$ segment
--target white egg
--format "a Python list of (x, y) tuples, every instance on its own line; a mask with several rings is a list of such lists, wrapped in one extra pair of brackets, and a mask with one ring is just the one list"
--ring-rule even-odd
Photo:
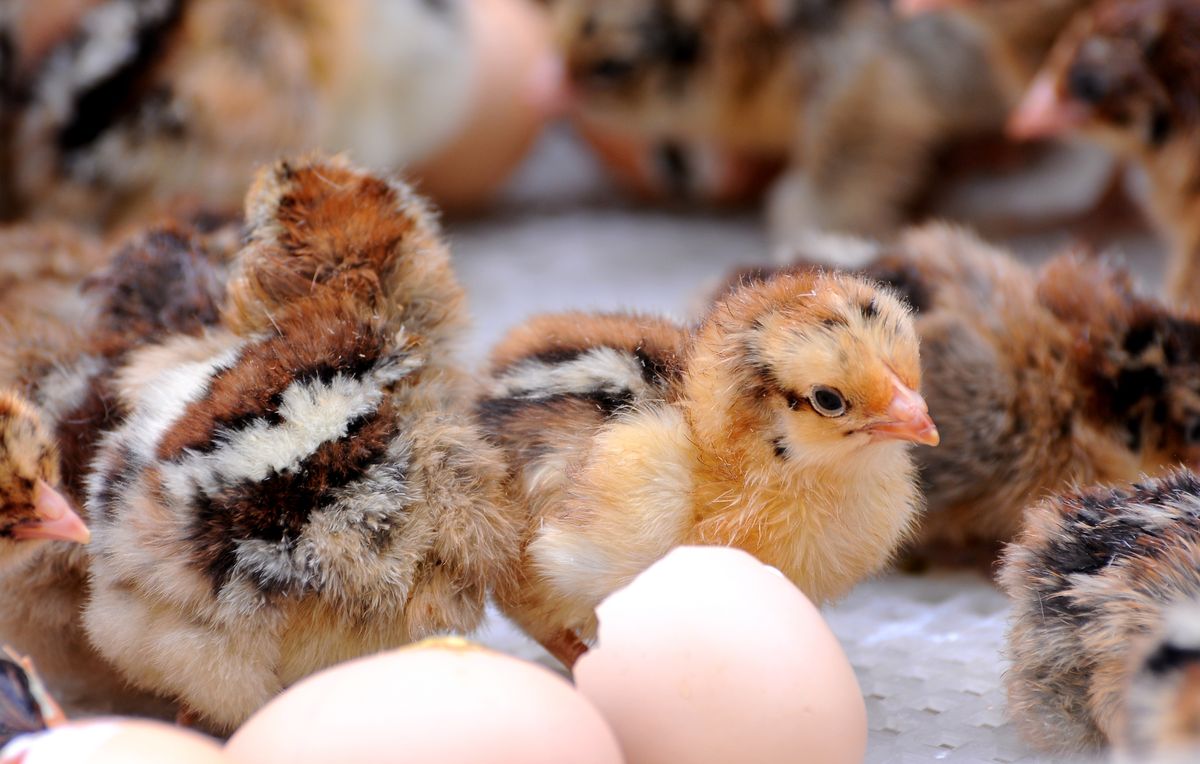
[(304, 680), (257, 712), (231, 739), (225, 751), (232, 761), (253, 764), (276, 761), (292, 764), (323, 764), (344, 761), (360, 764), (565, 764), (621, 764), (619, 746), (600, 714), (562, 678), (544, 668), (455, 639), (441, 639), (346, 663)]
[(217, 742), (200, 734), (162, 723), (145, 720), (105, 718), (71, 723), (40, 733), (17, 738), (0, 752), (0, 761), (4, 764), (162, 764), (225, 764), (227, 760)]
[(600, 604), (598, 645), (579, 660), (575, 672), (577, 686), (603, 713), (617, 735), (629, 764), (821, 762), (862, 762), (866, 745), (866, 712), (856, 678), (838, 642), (810, 601), (779, 573), (742, 551), (717, 547), (683, 547), (675, 550)]

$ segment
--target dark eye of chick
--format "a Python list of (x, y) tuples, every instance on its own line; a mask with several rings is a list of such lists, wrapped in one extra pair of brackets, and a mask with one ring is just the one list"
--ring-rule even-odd
[(837, 417), (846, 413), (847, 407), (844, 397), (835, 389), (825, 386), (815, 386), (809, 396), (814, 409), (820, 414), (827, 417)]

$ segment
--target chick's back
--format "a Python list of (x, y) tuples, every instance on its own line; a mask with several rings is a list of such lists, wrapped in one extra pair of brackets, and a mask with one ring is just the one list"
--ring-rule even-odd
[(515, 553), (519, 523), (500, 496), (501, 460), (469, 420), (464, 376), (454, 366), (450, 343), (464, 320), (459, 289), (431, 214), (407, 187), (333, 161), (313, 158), (265, 169), (248, 200), (249, 242), (234, 264), (221, 326), (200, 336), (177, 336), (137, 351), (121, 368), (116, 386), (127, 418), (104, 438), (87, 487), (95, 533), (94, 590), (84, 618), (98, 648), (135, 684), (176, 698), (214, 729), (230, 730), (281, 688), (326, 665), (443, 630), (471, 630), (479, 621), (488, 589)]

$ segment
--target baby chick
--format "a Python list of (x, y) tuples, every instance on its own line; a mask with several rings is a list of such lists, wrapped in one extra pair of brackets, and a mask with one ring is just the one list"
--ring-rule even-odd
[(392, 168), (421, 157), (452, 135), (470, 100), (472, 56), (466, 45), (465, 0), (430, 2), (276, 0), (248, 3), (237, 0), (94, 0), (45, 3), (38, 0), (5, 0), (9, 8), (12, 108), (0, 109), (0, 165), (6, 161), (12, 172), (0, 172), (0, 203), (8, 196), (8, 215), (108, 225), (144, 219), (176, 196), (195, 199), (222, 209), (236, 209), (252, 176), (252, 168), (281, 154), (322, 147), (353, 151), (361, 162)]
[(39, 544), (28, 542), (51, 540), (88, 543), (90, 535), (84, 523), (58, 491), (60, 476), (57, 452), (38, 415), (27, 402), (11, 392), (0, 392), (0, 565), (15, 566), (25, 560)]
[(964, 230), (938, 223), (908, 230), (859, 271), (896, 289), (915, 310), (926, 398), (943, 437), (943, 447), (916, 454), (928, 507), (919, 530), (916, 556), (956, 564), (992, 563), (1001, 545), (1018, 534), (1026, 506), (1071, 484), (1129, 481), (1183, 463), (1200, 464), (1200, 321), (1137, 294), (1126, 274), (1088, 258), (1064, 253), (1035, 272)]
[[(875, 2), (675, 0), (648, 4), (637, 0), (559, 0), (553, 6), (579, 113), (591, 134), (633, 135), (646, 146), (679, 147), (701, 146), (730, 166), (787, 158), (790, 170), (770, 201), (774, 228), (790, 237), (809, 228), (866, 233), (886, 233), (901, 224), (931, 180), (935, 157), (957, 141), (1002, 131), (1005, 118), (1037, 65), (1012, 50), (1039, 47), (1025, 36), (1044, 36), (1043, 51), (1079, 0), (1062, 0), (1065, 10), (1050, 2), (1036, 13), (1000, 14), (1007, 23), (960, 13), (941, 13), (897, 20)], [(704, 174), (688, 170), (659, 185), (693, 191), (692, 175)]]
[(859, 580), (880, 568), (910, 527), (920, 503), (908, 443), (937, 445), (938, 434), (919, 392), (918, 345), (907, 311), (893, 295), (850, 277), (804, 271), (729, 294), (693, 331), (661, 319), (631, 314), (541, 316), (514, 330), (495, 350), (489, 391), (477, 411), (491, 439), (503, 448), (509, 464), (508, 492), (530, 511), (523, 555), (496, 593), (503, 610), (566, 665), (570, 666), (596, 633), (594, 606), (678, 544), (734, 545), (777, 567), (818, 603), (842, 595)]
[[(35, 408), (49, 450), (55, 442), (61, 459), (61, 489), (71, 504), (84, 506), (84, 480), (103, 432), (116, 426), (126, 414), (114, 393), (115, 374), (130, 351), (165, 334), (198, 334), (217, 321), (226, 278), (221, 273), (228, 231), (203, 220), (202, 230), (180, 224), (140, 232), (118, 248), (101, 271), (85, 279), (76, 270), (79, 261), (68, 257), (61, 273), (47, 267), (71, 252), (44, 248), (44, 270), (31, 269), (15, 275), (5, 294), (55, 294), (51, 300), (26, 317), (19, 310), (0, 327), (0, 384), (18, 390)], [(80, 711), (163, 716), (164, 703), (132, 690), (94, 650), (79, 618), (89, 593), (88, 553), (80, 546), (44, 544), (21, 565), (0, 570), (0, 640), (34, 656), (48, 683), (63, 702)], [(25, 237), (26, 242), (45, 244), (55, 238)], [(6, 266), (20, 263), (23, 256), (2, 260)], [(37, 247), (11, 252), (37, 254)]]
[(1200, 594), (1200, 481), (1189, 471), (1116, 489), (1094, 489), (1049, 498), (1029, 510), (1027, 527), (1019, 541), (1007, 549), (999, 580), (1013, 601), (1013, 618), (1007, 646), (1012, 665), (1006, 677), (1011, 714), (1023, 735), (1040, 748), (1075, 753), (1110, 743), (1135, 751), (1142, 762), (1148, 755), (1200, 744), (1200, 677), (1198, 609), (1195, 598)]
[(1079, 16), (1057, 44), (1045, 68), (1010, 121), (1010, 131), (1018, 137), (1039, 137), (1078, 129), (1113, 148), (1118, 155), (1139, 164), (1149, 176), (1151, 214), (1170, 241), (1172, 254), (1167, 281), (1172, 298), (1191, 305), (1200, 304), (1200, 17), (1200, 7), (1192, 0), (1110, 0)]
[(438, 632), (471, 630), (482, 617), (487, 591), (515, 559), (522, 517), (501, 496), (502, 460), (470, 421), (466, 380), (453, 361), (450, 348), (464, 328), (463, 297), (431, 213), (406, 185), (369, 175), (338, 161), (308, 159), (277, 164), (262, 172), (247, 198), (248, 243), (236, 256), (219, 325), (198, 336), (173, 336), (131, 352), (115, 376), (113, 405), (126, 414), (103, 436), (87, 480), (87, 506), (95, 534), (84, 620), (95, 647), (135, 686), (179, 700), (187, 717), (217, 731), (230, 731), (281, 689), (322, 667)]

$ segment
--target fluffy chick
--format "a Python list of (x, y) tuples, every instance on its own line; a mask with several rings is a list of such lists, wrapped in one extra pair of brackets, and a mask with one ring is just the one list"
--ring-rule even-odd
[(1060, 39), (1046, 65), (1010, 122), (1010, 133), (1020, 137), (1037, 137), (1079, 131), (1112, 148), (1119, 157), (1137, 163), (1149, 175), (1149, 212), (1170, 243), (1171, 257), (1166, 281), (1172, 298), (1187, 304), (1200, 305), (1200, 53), (1200, 7), (1190, 0), (1110, 0), (1079, 16)]
[(32, 0), (9, 0), (9, 54), (10, 108), (0, 108), (0, 161), (0, 178), (0, 216), (26, 216), (110, 225), (133, 220), (144, 222), (155, 209), (175, 197), (196, 199), (223, 209), (236, 209), (257, 165), (285, 153), (323, 148), (353, 151), (365, 164), (393, 168), (422, 156), (453, 133), (470, 100), (472, 55), (466, 48), (465, 0), (443, 0), (433, 3), (362, 0), (328, 3), (317, 0), (77, 0), (49, 3)]
[(559, 0), (554, 4), (557, 27), (580, 112), (592, 133), (608, 132), (657, 147), (660, 160), (632, 173), (642, 182), (688, 193), (711, 186), (720, 194), (741, 186), (721, 168), (760, 164), (765, 160), (788, 159), (790, 170), (770, 205), (775, 228), (788, 234), (811, 228), (879, 234), (900, 225), (929, 184), (937, 155), (959, 140), (1001, 132), (1006, 116), (1036, 67), (1024, 49), (1044, 50), (1080, 0), (1029, 2), (1020, 13), (1000, 13), (1002, 21), (983, 14), (939, 13), (897, 20), (873, 2), (674, 0), (650, 4), (633, 0)]
[(516, 555), (521, 519), (501, 495), (502, 462), (470, 420), (465, 378), (454, 364), (451, 347), (464, 325), (463, 297), (429, 209), (407, 186), (366, 174), (341, 162), (310, 159), (279, 163), (263, 171), (247, 198), (248, 245), (236, 257), (220, 324), (201, 335), (169, 338), (131, 353), (115, 377), (115, 403), (127, 415), (103, 436), (87, 482), (87, 504), (95, 533), (85, 625), (96, 648), (134, 685), (179, 700), (190, 717), (215, 730), (230, 731), (284, 687), (328, 665), (438, 632), (471, 630), (481, 620), (487, 591)]
[(818, 603), (838, 596), (882, 566), (909, 528), (920, 504), (908, 442), (936, 445), (939, 436), (919, 393), (918, 345), (907, 311), (894, 296), (853, 278), (810, 272), (785, 276), (729, 295), (692, 332), (665, 320), (630, 314), (544, 316), (516, 329), (495, 349), (489, 391), (477, 410), (490, 438), (503, 448), (509, 462), (508, 490), (513, 500), (529, 508), (524, 551), (514, 573), (496, 593), (503, 610), (569, 667), (596, 633), (594, 606), (674, 547), (683, 543), (741, 547), (782, 571)]
[[(114, 375), (132, 350), (166, 334), (199, 334), (218, 319), (225, 278), (223, 274), (227, 231), (204, 224), (202, 231), (182, 224), (140, 232), (115, 249), (103, 270), (73, 284), (51, 282), (77, 319), (72, 321), (32, 319), (6, 326), (0, 358), (0, 384), (17, 389), (36, 409), (49, 441), (56, 444), (61, 460), (61, 490), (76, 507), (85, 506), (84, 482), (102, 433), (116, 426), (127, 413), (114, 392)], [(24, 564), (0, 571), (0, 640), (34, 657), (53, 691), (72, 709), (93, 713), (117, 713), (162, 716), (173, 712), (167, 704), (134, 690), (98, 655), (84, 631), (80, 616), (90, 590), (87, 552), (79, 546), (46, 544)], [(41, 275), (35, 271), (31, 281), (39, 290)], [(13, 290), (28, 290), (30, 286), (17, 281)], [(53, 314), (55, 303), (40, 308)]]
[[(1072, 484), (1132, 481), (1143, 473), (1158, 473), (1179, 463), (1200, 464), (1200, 320), (1136, 293), (1126, 273), (1075, 253), (1062, 254), (1035, 271), (964, 230), (940, 223), (909, 230), (879, 251), (859, 273), (894, 287), (916, 311), (926, 400), (943, 436), (942, 448), (917, 452), (926, 502), (914, 556), (951, 564), (991, 564), (1001, 545), (1018, 534), (1026, 506)], [(747, 270), (739, 278), (762, 278), (764, 273)]]
[(1192, 472), (1180, 471), (1161, 478), (1118, 489), (1093, 489), (1050, 498), (1029, 510), (1027, 527), (1020, 540), (1007, 549), (999, 580), (1014, 602), (1007, 647), (1013, 665), (1005, 676), (1011, 712), (1021, 734), (1041, 749), (1075, 753), (1112, 743), (1135, 752), (1142, 762), (1152, 753), (1167, 753), (1200, 744), (1198, 718), (1197, 598), (1200, 593), (1200, 482)]

